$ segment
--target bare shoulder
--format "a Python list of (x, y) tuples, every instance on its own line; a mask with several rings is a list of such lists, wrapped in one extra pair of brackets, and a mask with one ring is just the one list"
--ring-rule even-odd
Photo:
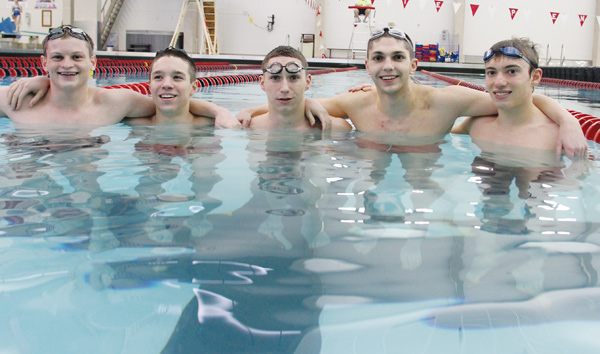
[(341, 131), (350, 131), (352, 130), (352, 126), (346, 119), (342, 118), (335, 117), (331, 117), (332, 119), (331, 124), (332, 122), (332, 130)]

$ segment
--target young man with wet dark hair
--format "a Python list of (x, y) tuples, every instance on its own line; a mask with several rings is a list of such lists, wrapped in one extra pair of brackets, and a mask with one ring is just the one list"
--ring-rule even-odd
[[(305, 114), (305, 91), (309, 89), (312, 79), (307, 71), (308, 64), (303, 54), (294, 48), (287, 46), (278, 46), (265, 56), (261, 66), (264, 74), (259, 78), (261, 87), (267, 96), (268, 104), (267, 112), (252, 119), (250, 123), (250, 129), (262, 129), (273, 130), (284, 129), (305, 130), (313, 127)], [(351, 131), (351, 126), (347, 121), (341, 118), (331, 118), (331, 129), (338, 130)], [(321, 128), (321, 123), (317, 122), (315, 127)]]
[(452, 133), (470, 134), (474, 142), (492, 143), (525, 147), (546, 150), (551, 150), (555, 147), (558, 137), (559, 127), (545, 114), (533, 104), (533, 89), (540, 83), (542, 76), (542, 70), (538, 66), (538, 55), (532, 42), (525, 38), (514, 38), (509, 40), (504, 40), (496, 43), (484, 54), (486, 86), (490, 98), (498, 110), (498, 116), (472, 117), (468, 118), (452, 129)]

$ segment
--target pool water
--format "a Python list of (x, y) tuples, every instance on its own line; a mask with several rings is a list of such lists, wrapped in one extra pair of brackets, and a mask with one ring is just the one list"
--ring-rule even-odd
[[(223, 130), (175, 125), (167, 127), (116, 125), (92, 129), (68, 127), (14, 127), (8, 119), (0, 119), (0, 353), (545, 353), (596, 353), (600, 351), (600, 292), (598, 281), (600, 258), (598, 144), (589, 141), (590, 159), (549, 164), (538, 152), (507, 149), (500, 157), (483, 154), (466, 136), (447, 135), (440, 143), (408, 147), (395, 134), (374, 135), (358, 133), (275, 133)], [(235, 111), (267, 101), (257, 83), (204, 88), (196, 95)], [(369, 80), (364, 70), (315, 76), (308, 96), (328, 96)], [(598, 116), (598, 100), (580, 90), (548, 88), (566, 107)], [(447, 84), (417, 73), (418, 81), (440, 87)], [(137, 78), (96, 79), (100, 86)]]

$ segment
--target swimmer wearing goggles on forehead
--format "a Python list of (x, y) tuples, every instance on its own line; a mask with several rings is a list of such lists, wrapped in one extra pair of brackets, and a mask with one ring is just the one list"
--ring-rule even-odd
[(46, 51), (47, 43), (48, 41), (63, 37), (66, 35), (68, 35), (74, 38), (82, 40), (88, 43), (90, 47), (90, 55), (92, 55), (94, 47), (93, 41), (85, 31), (80, 28), (69, 26), (71, 25), (62, 25), (62, 26), (49, 29), (49, 33), (46, 37), (43, 42), (43, 48), (44, 54)]
[(485, 52), (483, 58), (485, 63), (489, 62), (496, 54), (500, 54), (509, 58), (519, 59), (520, 58), (526, 61), (533, 69), (537, 69), (537, 65), (533, 65), (529, 59), (525, 57), (525, 55), (518, 49), (514, 47), (510, 46), (506, 46), (499, 49), (490, 49)]
[(285, 65), (285, 66), (280, 63), (276, 62), (268, 66), (267, 68), (263, 69), (263, 73), (268, 72), (271, 74), (278, 74), (282, 72), (284, 68), (288, 73), (293, 74), (300, 72), (302, 70), (306, 70), (307, 68), (297, 64), (298, 63), (290, 62)]

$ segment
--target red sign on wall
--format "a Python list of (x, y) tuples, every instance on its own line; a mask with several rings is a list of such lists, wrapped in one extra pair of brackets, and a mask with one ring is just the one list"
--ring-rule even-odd
[(559, 13), (555, 12), (550, 12), (553, 24), (555, 24), (556, 21), (559, 15)]
[(509, 8), (510, 13), (511, 17), (511, 19), (515, 20), (514, 19), (514, 18), (518, 10), (519, 9), (513, 8)]
[(404, 8), (406, 8), (407, 4), (408, 4), (409, 0), (402, 0)]
[(479, 5), (471, 4), (470, 6), (472, 11), (472, 15), (475, 16), (475, 14), (477, 11), (479, 7)]
[(438, 1), (436, 0), (435, 3), (436, 9), (438, 13), (443, 3), (443, 1)]
[(580, 24), (582, 27), (587, 17), (587, 15), (580, 15), (582, 14), (578, 15), (580, 20)]

